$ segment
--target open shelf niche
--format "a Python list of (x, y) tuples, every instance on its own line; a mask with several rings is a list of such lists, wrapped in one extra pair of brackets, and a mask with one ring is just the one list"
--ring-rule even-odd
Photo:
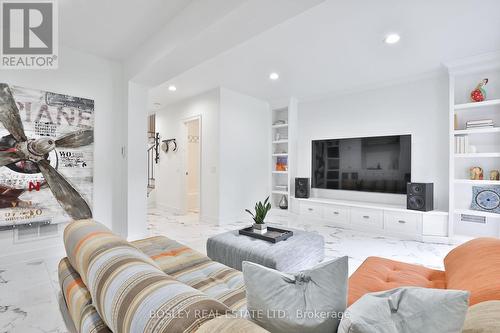
[(291, 202), (291, 194), (294, 189), (294, 185), (292, 181), (295, 174), (293, 167), (296, 154), (296, 136), (297, 114), (297, 101), (292, 97), (287, 105), (274, 106), (271, 110), (272, 115), (271, 132), (271, 201), (273, 208), (280, 209), (279, 204), (284, 195), (288, 203), (288, 208), (290, 208)]
[[(449, 142), (450, 146), (449, 155), (449, 236), (456, 239), (460, 239), (483, 236), (500, 237), (500, 214), (488, 211), (471, 210), (471, 205), (473, 198), (473, 187), (491, 187), (500, 186), (500, 181), (490, 179), (490, 172), (494, 170), (500, 170), (500, 54), (491, 54), (487, 56), (474, 57), (464, 61), (446, 64), (449, 75)], [(486, 77), (489, 83), (484, 87), (487, 93), (485, 102), (471, 102), (470, 97), (471, 91)], [(466, 122), (475, 120), (493, 120), (493, 126), (478, 128), (466, 128)], [(470, 167), (480, 167), (483, 171), (483, 179), (470, 179)], [(456, 146), (457, 137), (464, 142), (460, 148)]]

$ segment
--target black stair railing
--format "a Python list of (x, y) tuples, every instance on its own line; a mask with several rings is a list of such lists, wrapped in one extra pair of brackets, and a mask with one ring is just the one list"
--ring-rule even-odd
[(159, 162), (159, 149), (160, 137), (159, 133), (150, 132), (148, 135), (151, 143), (147, 150), (148, 165), (147, 170), (147, 178), (148, 176), (147, 185), (147, 191), (148, 197), (150, 193), (155, 187), (155, 182), (154, 165)]

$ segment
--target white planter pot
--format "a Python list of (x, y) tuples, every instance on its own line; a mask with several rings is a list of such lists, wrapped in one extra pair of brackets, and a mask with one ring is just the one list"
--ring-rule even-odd
[(267, 232), (267, 224), (260, 224), (254, 223), (253, 226), (253, 231), (257, 233), (263, 234)]

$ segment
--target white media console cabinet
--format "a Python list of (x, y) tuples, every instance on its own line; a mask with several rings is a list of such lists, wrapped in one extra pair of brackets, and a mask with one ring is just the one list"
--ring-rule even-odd
[(395, 236), (399, 238), (415, 240), (426, 242), (445, 243), (450, 243), (448, 221), (448, 212), (433, 210), (435, 211), (423, 212), (405, 209), (406, 207), (398, 205), (378, 203), (373, 203), (357, 201), (349, 201), (321, 198), (315, 198), (301, 199), (295, 198), (297, 204), (296, 209), (299, 216), (321, 221), (335, 226), (377, 233), (382, 235)]

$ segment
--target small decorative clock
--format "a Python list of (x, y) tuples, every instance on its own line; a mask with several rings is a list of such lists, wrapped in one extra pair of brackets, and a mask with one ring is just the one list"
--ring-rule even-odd
[(472, 210), (485, 211), (500, 214), (500, 186), (484, 187), (478, 187), (474, 186), (472, 189), (473, 194), (472, 199), (471, 208)]

